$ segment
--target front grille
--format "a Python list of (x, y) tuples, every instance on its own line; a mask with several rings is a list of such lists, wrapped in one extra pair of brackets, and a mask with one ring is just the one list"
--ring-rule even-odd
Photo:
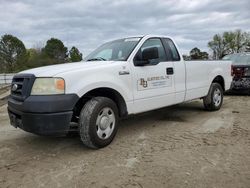
[(30, 95), (31, 89), (35, 79), (35, 76), (32, 74), (18, 74), (13, 77), (13, 78), (11, 86), (11, 97), (16, 100), (23, 101)]

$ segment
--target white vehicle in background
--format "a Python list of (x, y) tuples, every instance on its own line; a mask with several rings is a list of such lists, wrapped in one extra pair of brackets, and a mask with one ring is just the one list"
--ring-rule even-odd
[(111, 143), (117, 131), (119, 119), (130, 114), (136, 114), (172, 105), (195, 99), (202, 98), (204, 102), (205, 109), (210, 111), (219, 110), (223, 102), (223, 92), (229, 89), (232, 80), (231, 73), (231, 61), (189, 61), (185, 62), (179, 53), (176, 45), (170, 37), (154, 35), (148, 35), (141, 37), (133, 37), (121, 39), (106, 43), (98, 48), (85, 58), (84, 62), (63, 64), (44, 67), (24, 71), (18, 74), (13, 78), (11, 95), (8, 102), (8, 110), (11, 124), (26, 131), (41, 135), (59, 135), (66, 134), (71, 128), (72, 121), (76, 123), (82, 142), (87, 146), (93, 148), (99, 148), (104, 147)]

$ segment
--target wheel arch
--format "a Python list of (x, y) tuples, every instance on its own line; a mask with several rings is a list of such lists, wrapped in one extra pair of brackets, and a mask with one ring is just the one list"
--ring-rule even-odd
[[(73, 113), (73, 118), (79, 115), (82, 108), (88, 100), (89, 101), (91, 98), (96, 97), (105, 97), (109, 98), (115, 102), (118, 108), (120, 117), (124, 117), (128, 115), (127, 106), (124, 97), (116, 90), (112, 88), (106, 87), (101, 87), (93, 89), (92, 89), (84, 94), (80, 98), (77, 102), (74, 108)], [(74, 119), (73, 120), (74, 122)]]
[(223, 90), (224, 92), (225, 90), (225, 81), (223, 77), (224, 76), (218, 75), (213, 79), (212, 83), (216, 83), (220, 84)]

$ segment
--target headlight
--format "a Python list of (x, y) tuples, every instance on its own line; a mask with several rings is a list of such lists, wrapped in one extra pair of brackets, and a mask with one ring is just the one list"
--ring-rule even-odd
[(49, 95), (64, 94), (65, 92), (65, 83), (64, 79), (60, 78), (36, 78), (35, 82), (34, 83), (32, 88), (31, 95)]

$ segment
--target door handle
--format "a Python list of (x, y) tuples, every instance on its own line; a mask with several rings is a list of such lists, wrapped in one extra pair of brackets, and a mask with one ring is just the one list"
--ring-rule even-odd
[(173, 75), (174, 74), (174, 70), (173, 67), (168, 67), (166, 70), (166, 74), (169, 75)]
[(131, 73), (128, 71), (119, 71), (119, 75), (127, 75)]

